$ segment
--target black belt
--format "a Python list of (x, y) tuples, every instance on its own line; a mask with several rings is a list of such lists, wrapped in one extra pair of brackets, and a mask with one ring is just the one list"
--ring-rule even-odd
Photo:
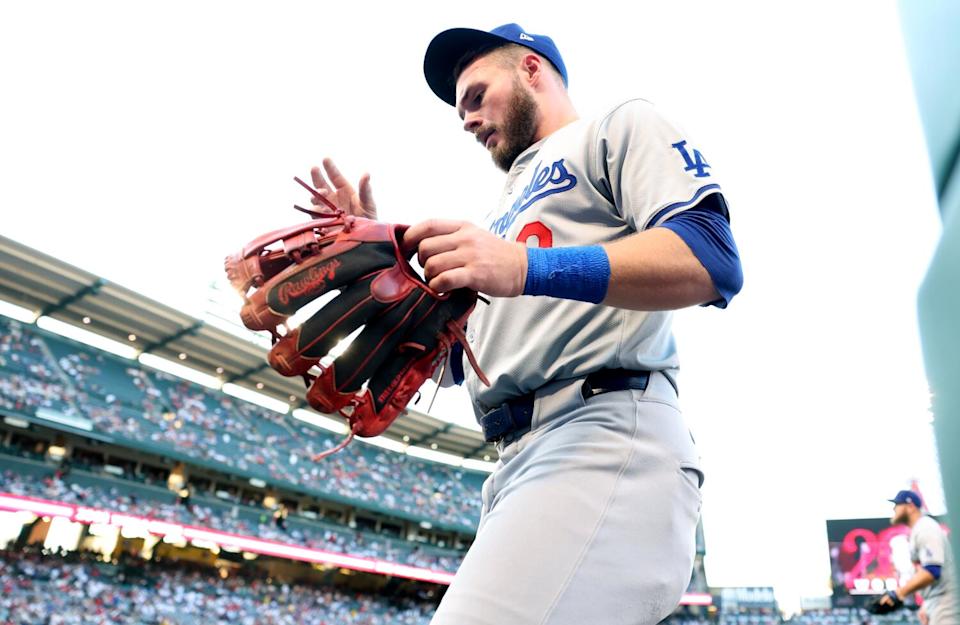
[[(503, 440), (513, 440), (530, 430), (534, 406), (535, 393), (529, 393), (523, 396), (507, 401), (499, 407), (488, 412), (480, 418), (480, 423), (486, 442), (499, 442)], [(626, 390), (645, 390), (649, 381), (650, 371), (634, 371), (622, 369), (604, 369), (587, 375), (582, 388), (582, 392), (584, 399), (608, 392)]]

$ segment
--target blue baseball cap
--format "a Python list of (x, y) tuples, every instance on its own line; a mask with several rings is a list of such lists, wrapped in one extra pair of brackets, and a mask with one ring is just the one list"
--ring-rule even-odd
[(490, 32), (466, 28), (457, 28), (446, 30), (435, 36), (428, 46), (424, 60), (424, 72), (428, 85), (439, 98), (452, 106), (456, 106), (455, 84), (456, 78), (453, 74), (456, 65), (466, 53), (472, 50), (491, 49), (498, 46), (511, 43), (527, 47), (549, 60), (558, 71), (566, 85), (568, 80), (566, 68), (558, 49), (549, 36), (527, 33), (519, 24), (511, 23), (494, 28)]
[(900, 490), (894, 498), (887, 501), (897, 504), (911, 503), (918, 508), (922, 508), (922, 502), (920, 497), (916, 492), (909, 490)]

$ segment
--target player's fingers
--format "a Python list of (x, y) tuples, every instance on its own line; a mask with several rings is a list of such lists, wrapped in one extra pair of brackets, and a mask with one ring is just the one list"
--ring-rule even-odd
[(311, 169), (311, 179), (314, 187), (318, 190), (324, 189), (328, 189), (329, 187), (321, 172), (320, 167), (314, 165)]
[(323, 161), (323, 166), (334, 188), (338, 189), (342, 187), (349, 186), (349, 182), (337, 167), (331, 158), (325, 158)]
[(457, 240), (449, 234), (429, 237), (421, 241), (418, 246), (418, 261), (424, 269), (429, 260), (434, 256), (455, 250), (458, 246)]
[(373, 197), (369, 173), (365, 173), (361, 178), (359, 182), (359, 197), (361, 205), (365, 212), (374, 216), (376, 215), (376, 205)]
[(428, 284), (432, 289), (441, 293), (445, 293), (458, 288), (462, 288), (469, 285), (470, 274), (468, 269), (464, 267), (459, 267), (443, 272), (428, 282)]
[(464, 255), (455, 249), (433, 255), (423, 264), (424, 276), (428, 282), (434, 278), (447, 271), (464, 266)]
[(452, 220), (436, 219), (431, 219), (411, 226), (405, 233), (403, 239), (403, 246), (407, 249), (416, 249), (422, 241), (428, 238), (438, 236), (454, 233), (462, 227), (465, 222)]

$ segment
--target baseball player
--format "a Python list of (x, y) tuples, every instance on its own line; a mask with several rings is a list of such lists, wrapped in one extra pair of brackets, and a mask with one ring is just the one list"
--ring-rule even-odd
[(921, 498), (915, 491), (901, 490), (891, 501), (894, 505), (894, 512), (890, 524), (905, 524), (911, 528), (909, 541), (912, 560), (917, 567), (915, 574), (895, 591), (890, 591), (895, 596), (885, 595), (879, 601), (893, 606), (918, 591), (923, 599), (922, 611), (928, 625), (960, 625), (960, 609), (954, 572), (952, 552), (948, 538), (936, 520), (924, 514)]
[[(404, 236), (404, 245), (417, 247), (427, 281), (438, 292), (466, 286), (489, 296), (470, 316), (466, 336), (490, 386), (456, 356), (449, 361), (455, 382), (465, 381), (486, 440), (497, 443), (500, 461), (483, 486), (481, 518), (476, 538), (431, 622), (435, 625), (590, 625), (657, 623), (674, 610), (691, 577), (703, 477), (694, 443), (677, 405), (678, 358), (671, 332), (671, 309), (710, 304), (723, 308), (741, 288), (742, 273), (718, 179), (699, 144), (645, 100), (621, 102), (600, 119), (580, 120), (567, 92), (568, 75), (558, 48), (550, 38), (510, 23), (487, 32), (462, 28), (443, 31), (430, 42), (424, 59), (424, 74), (433, 93), (456, 109), (466, 130), (489, 151), (496, 166), (507, 173), (500, 202), (481, 227), (462, 221), (437, 219), (412, 226)], [(330, 183), (314, 168), (314, 186), (358, 215), (372, 206), (368, 177), (356, 193), (331, 162), (324, 162)]]

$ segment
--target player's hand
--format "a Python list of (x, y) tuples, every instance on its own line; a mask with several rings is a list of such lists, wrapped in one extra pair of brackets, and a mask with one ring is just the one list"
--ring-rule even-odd
[(445, 292), (458, 288), (469, 288), (495, 297), (511, 297), (521, 295), (525, 284), (527, 265), (526, 245), (503, 240), (495, 235), (468, 222), (449, 220), (435, 219), (419, 223), (408, 229), (404, 235), (403, 246), (407, 249), (418, 248), (418, 259), (430, 287), (439, 292)]
[[(322, 162), (326, 177), (319, 166), (311, 167), (311, 176), (313, 185), (321, 195), (349, 215), (377, 219), (377, 211), (370, 184), (370, 176), (367, 172), (359, 179), (359, 193), (349, 182), (330, 158), (325, 158)], [(326, 205), (317, 197), (310, 199), (314, 205), (319, 206), (323, 209)]]
[(901, 597), (899, 591), (888, 591), (882, 595), (879, 600), (879, 603), (892, 606), (897, 604), (898, 601), (902, 603), (904, 601), (904, 597)]

